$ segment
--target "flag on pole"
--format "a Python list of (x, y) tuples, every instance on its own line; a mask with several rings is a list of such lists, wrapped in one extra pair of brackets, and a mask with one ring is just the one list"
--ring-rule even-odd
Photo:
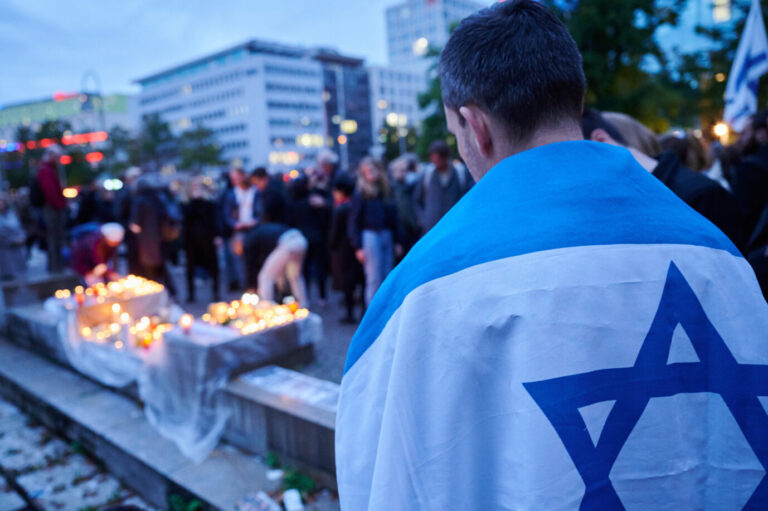
[(545, 510), (768, 510), (768, 342), (768, 308), (749, 264), (718, 229), (682, 202), (658, 180), (641, 168), (625, 148), (582, 141), (546, 145), (507, 158), (490, 171), (410, 252), (380, 287), (351, 343), (342, 384), (336, 427), (337, 478), (342, 511)]
[(768, 71), (768, 43), (759, 0), (753, 0), (737, 51), (726, 88), (724, 120), (736, 132), (742, 131), (747, 118), (757, 111), (757, 91), (759, 78)]

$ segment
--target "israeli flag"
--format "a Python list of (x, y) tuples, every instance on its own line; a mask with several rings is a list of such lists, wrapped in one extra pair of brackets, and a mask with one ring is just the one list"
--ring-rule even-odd
[(565, 142), (536, 148), (505, 159), (488, 173), (409, 254), (380, 288), (351, 344), (342, 384), (336, 435), (338, 487), (343, 511), (476, 510), (768, 510), (768, 309), (751, 268), (727, 237), (638, 165), (626, 149), (592, 142)]
[(757, 112), (757, 93), (759, 78), (768, 71), (768, 43), (759, 0), (753, 0), (742, 35), (728, 81), (725, 94), (725, 103), (724, 120), (734, 131), (741, 132), (749, 116)]

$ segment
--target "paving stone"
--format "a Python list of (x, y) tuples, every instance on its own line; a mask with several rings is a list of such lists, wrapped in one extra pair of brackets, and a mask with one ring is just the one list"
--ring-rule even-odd
[(4, 492), (0, 489), (0, 511), (16, 511), (26, 508), (26, 503), (20, 496), (14, 492)]
[(70, 511), (76, 511), (88, 508), (99, 508), (119, 501), (126, 497), (129, 492), (123, 488), (115, 478), (107, 474), (98, 474), (92, 478), (77, 485), (44, 496), (35, 500), (45, 510)]
[(19, 472), (27, 471), (37, 467), (42, 467), (69, 454), (70, 450), (66, 444), (57, 438), (53, 437), (43, 427), (29, 427), (10, 431), (0, 436), (0, 464), (4, 469)]
[(65, 490), (78, 485), (96, 476), (99, 470), (91, 461), (79, 454), (73, 454), (60, 460), (53, 465), (33, 471), (18, 477), (17, 481), (32, 498), (39, 499)]

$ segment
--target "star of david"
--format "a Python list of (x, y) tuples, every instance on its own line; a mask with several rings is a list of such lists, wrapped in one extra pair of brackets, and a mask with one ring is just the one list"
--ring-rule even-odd
[[(766, 473), (747, 502), (745, 509), (768, 509), (768, 416), (757, 396), (768, 396), (768, 365), (739, 364), (708, 318), (700, 302), (678, 268), (672, 263), (669, 268), (661, 299), (656, 314), (633, 367), (600, 370), (542, 381), (523, 383), (526, 389), (554, 427), (585, 484), (585, 490), (580, 510), (621, 510), (625, 508), (608, 476), (621, 450), (651, 399), (687, 393), (714, 393), (720, 395)], [(598, 439), (594, 444), (578, 408), (615, 400)], [(687, 333), (699, 361), (694, 363), (668, 363), (673, 333), (679, 324)]]

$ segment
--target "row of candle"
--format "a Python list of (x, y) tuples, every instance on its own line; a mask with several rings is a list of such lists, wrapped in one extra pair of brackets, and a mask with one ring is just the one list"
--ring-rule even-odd
[(88, 287), (78, 286), (73, 291), (67, 290), (57, 290), (54, 295), (56, 299), (69, 300), (74, 296), (75, 302), (80, 306), (86, 303), (86, 301), (91, 301), (98, 304), (103, 303), (107, 300), (116, 299), (123, 300), (158, 293), (164, 289), (164, 286), (156, 282), (134, 275), (128, 275), (128, 276), (106, 284), (101, 282)]
[(240, 299), (228, 303), (224, 302), (210, 304), (207, 313), (202, 316), (203, 321), (212, 325), (223, 325), (236, 329), (245, 335), (284, 325), (296, 320), (305, 319), (309, 314), (309, 310), (299, 307), (298, 303), (291, 297), (287, 298), (282, 305), (259, 300), (258, 295), (247, 293)]
[(122, 350), (126, 344), (141, 348), (147, 349), (155, 342), (160, 340), (164, 333), (172, 329), (172, 324), (163, 321), (159, 316), (146, 316), (134, 321), (128, 313), (122, 312), (119, 304), (116, 303), (112, 305), (113, 320), (91, 327), (83, 327), (80, 332), (83, 338), (87, 341), (101, 343), (112, 343), (116, 349)]

